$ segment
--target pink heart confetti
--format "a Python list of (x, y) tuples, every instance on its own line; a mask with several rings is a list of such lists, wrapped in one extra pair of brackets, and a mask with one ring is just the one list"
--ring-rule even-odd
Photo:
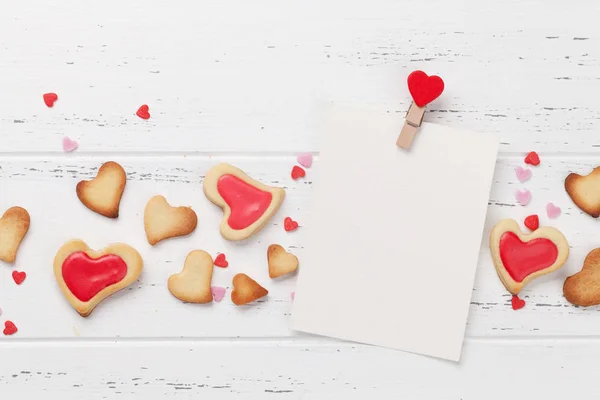
[(519, 167), (516, 168), (516, 175), (518, 179), (520, 182), (524, 182), (531, 178), (532, 174), (531, 170), (529, 169), (523, 168), (519, 166)]
[(295, 297), (295, 292), (291, 292), (290, 295), (290, 296), (292, 300), (293, 301)]
[(312, 164), (313, 160), (313, 158), (312, 154), (305, 153), (297, 156), (297, 162), (301, 165), (307, 168), (310, 168)]
[(71, 152), (77, 149), (78, 147), (78, 143), (68, 137), (65, 137), (64, 136), (62, 144), (64, 153), (65, 152)]
[(222, 287), (211, 286), (211, 292), (213, 296), (213, 298), (215, 302), (219, 302), (223, 299), (226, 292), (226, 288)]
[(529, 190), (525, 189), (526, 190), (517, 190), (515, 193), (516, 200), (522, 205), (524, 206), (528, 204), (531, 199), (531, 193)]
[(560, 216), (561, 212), (561, 211), (560, 207), (556, 206), (553, 203), (549, 202), (546, 207), (547, 215), (549, 218), (554, 219)]

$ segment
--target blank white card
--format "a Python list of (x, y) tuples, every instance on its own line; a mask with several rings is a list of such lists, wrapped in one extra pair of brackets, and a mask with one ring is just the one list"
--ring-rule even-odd
[(300, 331), (402, 350), (457, 361), (460, 357), (498, 147), (498, 138), (494, 135), (473, 133), (434, 124), (423, 123), (409, 150), (399, 149), (395, 144), (404, 121), (400, 115), (381, 111), (337, 107), (330, 112), (321, 134), (321, 153), (313, 170), (315, 186), (310, 217), (306, 229), (309, 238), (299, 274), (292, 314), (292, 328)]

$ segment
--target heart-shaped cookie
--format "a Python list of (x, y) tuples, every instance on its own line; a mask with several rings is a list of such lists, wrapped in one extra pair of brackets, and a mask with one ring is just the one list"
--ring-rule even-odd
[(202, 304), (212, 302), (213, 298), (211, 290), (211, 284), (213, 269), (213, 260), (209, 253), (202, 250), (196, 250), (189, 253), (185, 260), (182, 272), (170, 276), (168, 280), (168, 289), (174, 296), (183, 301), (193, 303), (200, 303)]
[(231, 294), (231, 298), (233, 303), (239, 306), (244, 305), (268, 295), (268, 291), (254, 280), (245, 274), (241, 273), (234, 276), (232, 283), (233, 283), (233, 290)]
[(152, 245), (169, 238), (188, 235), (194, 231), (197, 225), (197, 214), (189, 207), (182, 206), (178, 207), (171, 207), (164, 196), (158, 195), (151, 198), (146, 205), (144, 215), (144, 224), (148, 242)]
[(600, 304), (600, 248), (596, 248), (589, 253), (585, 259), (581, 271), (565, 279), (563, 287), (563, 293), (566, 299), (572, 304), (585, 307)]
[(522, 233), (517, 222), (511, 219), (504, 219), (495, 225), (490, 234), (490, 246), (492, 258), (497, 272), (502, 282), (508, 291), (513, 294), (518, 294), (526, 284), (537, 277), (547, 274), (556, 270), (564, 264), (569, 254), (569, 246), (567, 240), (561, 232), (551, 227), (542, 227), (528, 234)]
[(100, 168), (96, 177), (90, 181), (80, 181), (76, 187), (77, 196), (86, 207), (93, 211), (109, 218), (117, 218), (119, 214), (119, 206), (126, 182), (126, 174), (122, 166), (115, 162), (110, 161), (103, 164)]
[(596, 219), (600, 216), (600, 167), (596, 167), (590, 174), (584, 176), (574, 173), (569, 174), (565, 180), (565, 188), (568, 194), (576, 205), (583, 211)]
[(203, 189), (206, 196), (211, 202), (223, 209), (224, 216), (220, 226), (221, 235), (226, 239), (234, 241), (246, 239), (261, 229), (278, 210), (285, 196), (285, 190), (265, 185), (251, 178), (239, 169), (231, 165), (223, 163), (215, 166), (208, 171), (204, 180)]
[(86, 243), (80, 240), (72, 240), (63, 245), (58, 251), (54, 260), (54, 271), (57, 282), (62, 292), (69, 302), (81, 316), (87, 317), (100, 302), (114, 293), (126, 287), (139, 278), (143, 267), (143, 261), (139, 253), (131, 247), (123, 243), (112, 244), (100, 251), (91, 250)]
[(5, 212), (0, 220), (0, 260), (10, 263), (13, 263), (16, 259), (17, 252), (21, 242), (28, 231), (30, 224), (30, 215), (24, 208), (18, 207), (11, 207)]
[(294, 255), (285, 251), (283, 247), (277, 244), (273, 244), (268, 247), (267, 252), (269, 275), (272, 278), (276, 278), (293, 272), (297, 270), (299, 262), (297, 257)]

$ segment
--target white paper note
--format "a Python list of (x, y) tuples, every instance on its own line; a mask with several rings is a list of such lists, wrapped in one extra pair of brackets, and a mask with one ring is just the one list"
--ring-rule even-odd
[(402, 115), (381, 111), (336, 107), (329, 113), (321, 135), (320, 157), (311, 172), (315, 185), (311, 211), (306, 233), (309, 238), (301, 264), (292, 313), (292, 328), (300, 331), (397, 349), (457, 361), (460, 357), (498, 147), (497, 135), (475, 133), (424, 122), (409, 151), (395, 146), (403, 121)]

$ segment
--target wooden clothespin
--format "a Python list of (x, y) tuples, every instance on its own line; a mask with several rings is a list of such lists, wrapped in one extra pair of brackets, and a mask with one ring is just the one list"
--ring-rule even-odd
[(409, 149), (413, 139), (422, 123), (427, 104), (439, 97), (444, 89), (444, 81), (438, 76), (429, 76), (422, 71), (417, 70), (413, 72), (408, 76), (407, 81), (408, 85), (413, 101), (407, 113), (404, 125), (396, 142), (397, 146), (405, 149)]

